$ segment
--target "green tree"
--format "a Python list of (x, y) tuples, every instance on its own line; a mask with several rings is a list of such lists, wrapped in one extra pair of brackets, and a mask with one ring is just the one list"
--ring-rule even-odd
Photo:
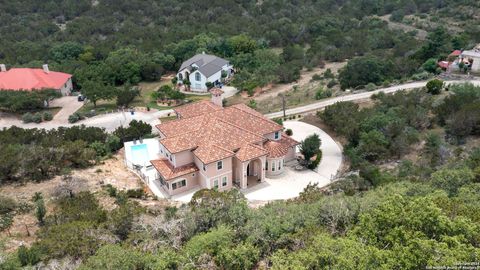
[(369, 83), (373, 83), (377, 84), (386, 80), (394, 77), (393, 70), (393, 63), (387, 60), (381, 59), (377, 57), (371, 56), (362, 56), (350, 60), (344, 68), (340, 70), (339, 75), (339, 81), (342, 89), (346, 89), (351, 87), (355, 87), (365, 85)]
[(116, 90), (113, 86), (104, 84), (103, 82), (97, 81), (87, 81), (82, 83), (82, 87), (81, 91), (84, 96), (93, 103), (95, 109), (98, 101), (101, 100), (107, 100), (112, 99), (115, 95)]
[(42, 226), (45, 224), (45, 216), (47, 211), (45, 205), (43, 198), (41, 198), (35, 201), (36, 206), (35, 215), (41, 227)]
[(126, 248), (124, 248), (118, 245), (109, 244), (102, 247), (95, 253), (95, 255), (88, 258), (79, 269), (80, 270), (96, 269), (117, 270), (143, 269), (147, 269), (146, 265), (148, 260), (149, 256), (138, 251), (133, 250)]
[(332, 105), (327, 106), (323, 112), (318, 112), (317, 114), (326, 124), (330, 126), (339, 134), (348, 138), (348, 139), (352, 139), (356, 137), (358, 133), (359, 127), (359, 108), (358, 104), (351, 102), (338, 102)]
[(53, 60), (59, 62), (67, 60), (73, 60), (78, 58), (84, 51), (82, 45), (76, 42), (69, 41), (67, 42), (56, 45), (50, 50), (50, 54)]
[(442, 89), (444, 85), (444, 82), (441, 80), (435, 79), (429, 81), (426, 86), (427, 90), (427, 92), (431, 94), (436, 95), (440, 94)]
[(250, 243), (238, 245), (232, 248), (231, 247), (223, 249), (221, 249), (218, 255), (218, 259), (219, 264), (225, 269), (240, 270), (249, 269), (253, 269), (259, 259), (260, 251)]
[(135, 98), (136, 97), (140, 95), (140, 90), (136, 87), (131, 87), (130, 85), (126, 84), (121, 88), (116, 91), (116, 102), (117, 106), (126, 107), (128, 107), (130, 104)]
[(321, 141), (318, 135), (319, 134), (313, 134), (301, 141), (300, 146), (300, 152), (304, 157), (304, 158), (308, 164), (309, 164), (312, 157), (313, 157), (320, 152), (319, 151), (321, 145)]
[(439, 70), (438, 63), (437, 65), (438, 60), (434, 58), (429, 58), (422, 66), (422, 68), (426, 71), (432, 73), (437, 74)]
[(473, 182), (475, 177), (473, 173), (470, 169), (466, 168), (462, 168), (458, 169), (442, 169), (433, 173), (431, 177), (432, 185), (438, 188), (446, 190), (450, 196), (455, 196), (460, 188), (465, 185)]

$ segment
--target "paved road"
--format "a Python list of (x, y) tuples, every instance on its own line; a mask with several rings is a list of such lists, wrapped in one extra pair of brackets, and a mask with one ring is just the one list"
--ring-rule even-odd
[[(65, 113), (60, 113), (57, 120), (38, 124), (33, 123), (25, 124), (20, 119), (10, 116), (0, 115), (0, 128), (14, 126), (26, 128), (44, 128), (48, 129), (57, 128), (61, 126), (83, 125), (98, 127), (104, 127), (107, 131), (111, 131), (122, 125), (126, 126), (132, 119), (141, 120), (154, 125), (159, 123), (158, 118), (166, 116), (174, 112), (171, 110), (166, 110), (154, 112), (136, 112), (134, 116), (127, 113), (117, 113), (101, 115), (84, 120), (74, 124), (69, 124), (65, 118), (75, 108), (68, 106), (69, 107), (61, 110)], [(325, 107), (341, 101), (349, 101), (360, 100), (369, 98), (374, 94), (381, 92), (390, 93), (406, 89), (411, 89), (424, 87), (428, 81), (422, 81), (379, 89), (374, 91), (348, 95), (344, 96), (331, 98), (315, 103), (286, 110), (286, 115), (293, 115), (322, 109)], [(277, 112), (265, 115), (270, 118), (274, 118), (283, 116), (283, 112)], [(480, 86), (480, 80), (468, 81)], [(451, 81), (447, 84), (463, 83), (465, 81)], [(72, 106), (80, 105), (78, 103)], [(229, 94), (233, 94), (232, 90)]]
[[(396, 92), (402, 90), (406, 90), (424, 87), (428, 81), (419, 81), (421, 82), (416, 82), (384, 88), (373, 91), (336, 97), (328, 99), (307, 105), (294, 108), (286, 110), (286, 115), (293, 115), (322, 109), (325, 107), (341, 101), (350, 101), (366, 99), (370, 98), (372, 95), (377, 94), (381, 92), (387, 93), (391, 93)], [(266, 117), (271, 118), (283, 117), (283, 111), (273, 113), (267, 114), (266, 113)], [(446, 84), (454, 84), (463, 83), (466, 81), (450, 81)], [(480, 85), (480, 80), (468, 81), (476, 85)]]
[(133, 115), (126, 112), (122, 112), (98, 115), (94, 117), (85, 119), (74, 124), (71, 124), (66, 121), (61, 122), (57, 121), (42, 122), (41, 124), (30, 123), (26, 124), (19, 119), (9, 116), (0, 117), (0, 128), (14, 126), (25, 128), (41, 128), (50, 129), (57, 128), (61, 126), (69, 127), (71, 126), (82, 125), (105, 128), (108, 131), (113, 131), (120, 126), (127, 126), (133, 120), (141, 120), (153, 125), (160, 123), (159, 118), (167, 116), (169, 113), (173, 113), (173, 110), (161, 110), (163, 111), (149, 112), (137, 112)]

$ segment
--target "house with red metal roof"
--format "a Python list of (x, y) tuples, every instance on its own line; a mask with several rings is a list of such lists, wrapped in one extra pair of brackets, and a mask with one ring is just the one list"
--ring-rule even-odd
[(48, 65), (43, 65), (43, 69), (23, 68), (12, 68), (7, 70), (4, 64), (0, 64), (0, 90), (19, 91), (33, 91), (47, 89), (53, 89), (59, 91), (63, 96), (71, 94), (73, 88), (72, 81), (72, 75), (66, 73), (51, 71), (49, 70)]
[(234, 186), (244, 189), (259, 182), (263, 182), (267, 176), (273, 176), (283, 173), (285, 162), (295, 159), (296, 147), (299, 143), (284, 133), (282, 126), (243, 104), (239, 104), (228, 107), (222, 107), (221, 89), (211, 89), (212, 97), (211, 101), (202, 101), (182, 106), (174, 109), (178, 119), (168, 122), (162, 123), (156, 126), (160, 133), (159, 146), (159, 159), (149, 161), (157, 171), (155, 182), (159, 181), (160, 185), (170, 196), (185, 192), (194, 188), (215, 188), (222, 191), (230, 189)]

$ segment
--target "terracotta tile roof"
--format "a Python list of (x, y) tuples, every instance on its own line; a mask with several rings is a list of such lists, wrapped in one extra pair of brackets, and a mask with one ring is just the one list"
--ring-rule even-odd
[(151, 163), (157, 170), (162, 176), (167, 181), (184, 175), (198, 171), (198, 169), (194, 163), (187, 164), (176, 168), (173, 167), (167, 159), (160, 159), (158, 160), (152, 160), (150, 161)]
[(188, 118), (205, 114), (217, 111), (221, 111), (222, 107), (216, 105), (211, 102), (212, 101), (207, 100), (203, 100), (201, 101), (185, 105), (175, 108), (174, 111), (182, 118)]
[[(252, 157), (265, 154), (265, 150), (258, 146), (250, 146), (248, 145), (261, 144), (266, 140), (265, 135), (282, 130), (282, 126), (265, 117), (261, 114), (243, 104), (224, 108), (206, 102), (198, 102), (196, 106), (190, 106), (189, 109), (197, 109), (205, 113), (198, 116), (184, 117), (185, 112), (180, 112), (181, 119), (168, 122), (157, 125), (157, 128), (167, 137), (159, 141), (172, 153), (176, 153), (187, 150), (192, 150), (197, 157), (205, 163), (210, 163), (233, 155), (234, 151), (239, 151), (239, 155), (240, 159), (247, 160)], [(289, 145), (293, 142), (286, 141), (287, 139), (282, 138), (282, 146)], [(215, 106), (215, 109), (211, 109), (211, 106)], [(298, 143), (290, 138), (295, 144)], [(185, 113), (188, 115), (193, 113)]]
[(257, 145), (251, 144), (241, 147), (236, 154), (236, 156), (239, 160), (243, 162), (246, 161), (263, 156), (268, 154), (268, 151), (261, 147)]
[(455, 50), (448, 56), (457, 56), (461, 55), (462, 51), (460, 50)]
[(263, 146), (268, 152), (267, 158), (279, 158), (285, 156), (288, 152), (289, 148), (293, 146), (300, 144), (294, 140), (286, 135), (282, 134), (282, 138), (278, 141), (274, 141), (270, 140), (264, 143)]
[(235, 153), (229, 150), (224, 148), (217, 145), (203, 145), (205, 146), (200, 146), (196, 149), (193, 151), (194, 155), (198, 158), (205, 164), (207, 164), (233, 156), (235, 155)]
[(242, 104), (243, 105), (235, 105), (224, 109), (220, 116), (223, 120), (241, 127), (252, 132), (256, 133), (260, 135), (264, 135), (278, 131), (282, 130), (284, 128), (282, 126), (265, 117), (261, 114), (252, 109), (247, 106)]
[(41, 89), (60, 89), (73, 75), (60, 72), (49, 71), (47, 74), (43, 69), (21, 68), (13, 68), (5, 72), (0, 72), (0, 89), (15, 90), (25, 90), (29, 91)]
[(197, 116), (189, 118), (185, 118), (180, 120), (176, 120), (170, 121), (156, 125), (156, 128), (163, 134), (168, 137), (175, 136), (187, 133), (191, 133), (195, 132), (201, 128), (204, 124), (204, 121), (208, 118), (204, 115), (199, 115), (201, 116)]
[(213, 95), (221, 95), (225, 92), (219, 88), (216, 87), (211, 89), (210, 90), (209, 92)]
[(182, 135), (169, 137), (160, 140), (160, 143), (172, 154), (187, 150), (195, 149), (198, 145), (194, 139), (193, 138), (192, 139), (190, 134), (180, 134)]

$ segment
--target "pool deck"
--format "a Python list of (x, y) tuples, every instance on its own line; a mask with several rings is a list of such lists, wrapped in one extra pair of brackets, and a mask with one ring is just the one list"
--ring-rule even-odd
[[(156, 170), (152, 166), (149, 161), (159, 158), (159, 145), (158, 138), (152, 138), (150, 139), (143, 139), (141, 143), (138, 139), (136, 142), (132, 141), (126, 142), (124, 143), (125, 151), (125, 163), (126, 167), (136, 174), (149, 188), (156, 197), (160, 198), (167, 198), (169, 197), (160, 185), (159, 181), (155, 180), (156, 178)], [(148, 159), (142, 158), (142, 160), (136, 160), (132, 152), (132, 146), (136, 146), (146, 144), (146, 150), (148, 154)]]

